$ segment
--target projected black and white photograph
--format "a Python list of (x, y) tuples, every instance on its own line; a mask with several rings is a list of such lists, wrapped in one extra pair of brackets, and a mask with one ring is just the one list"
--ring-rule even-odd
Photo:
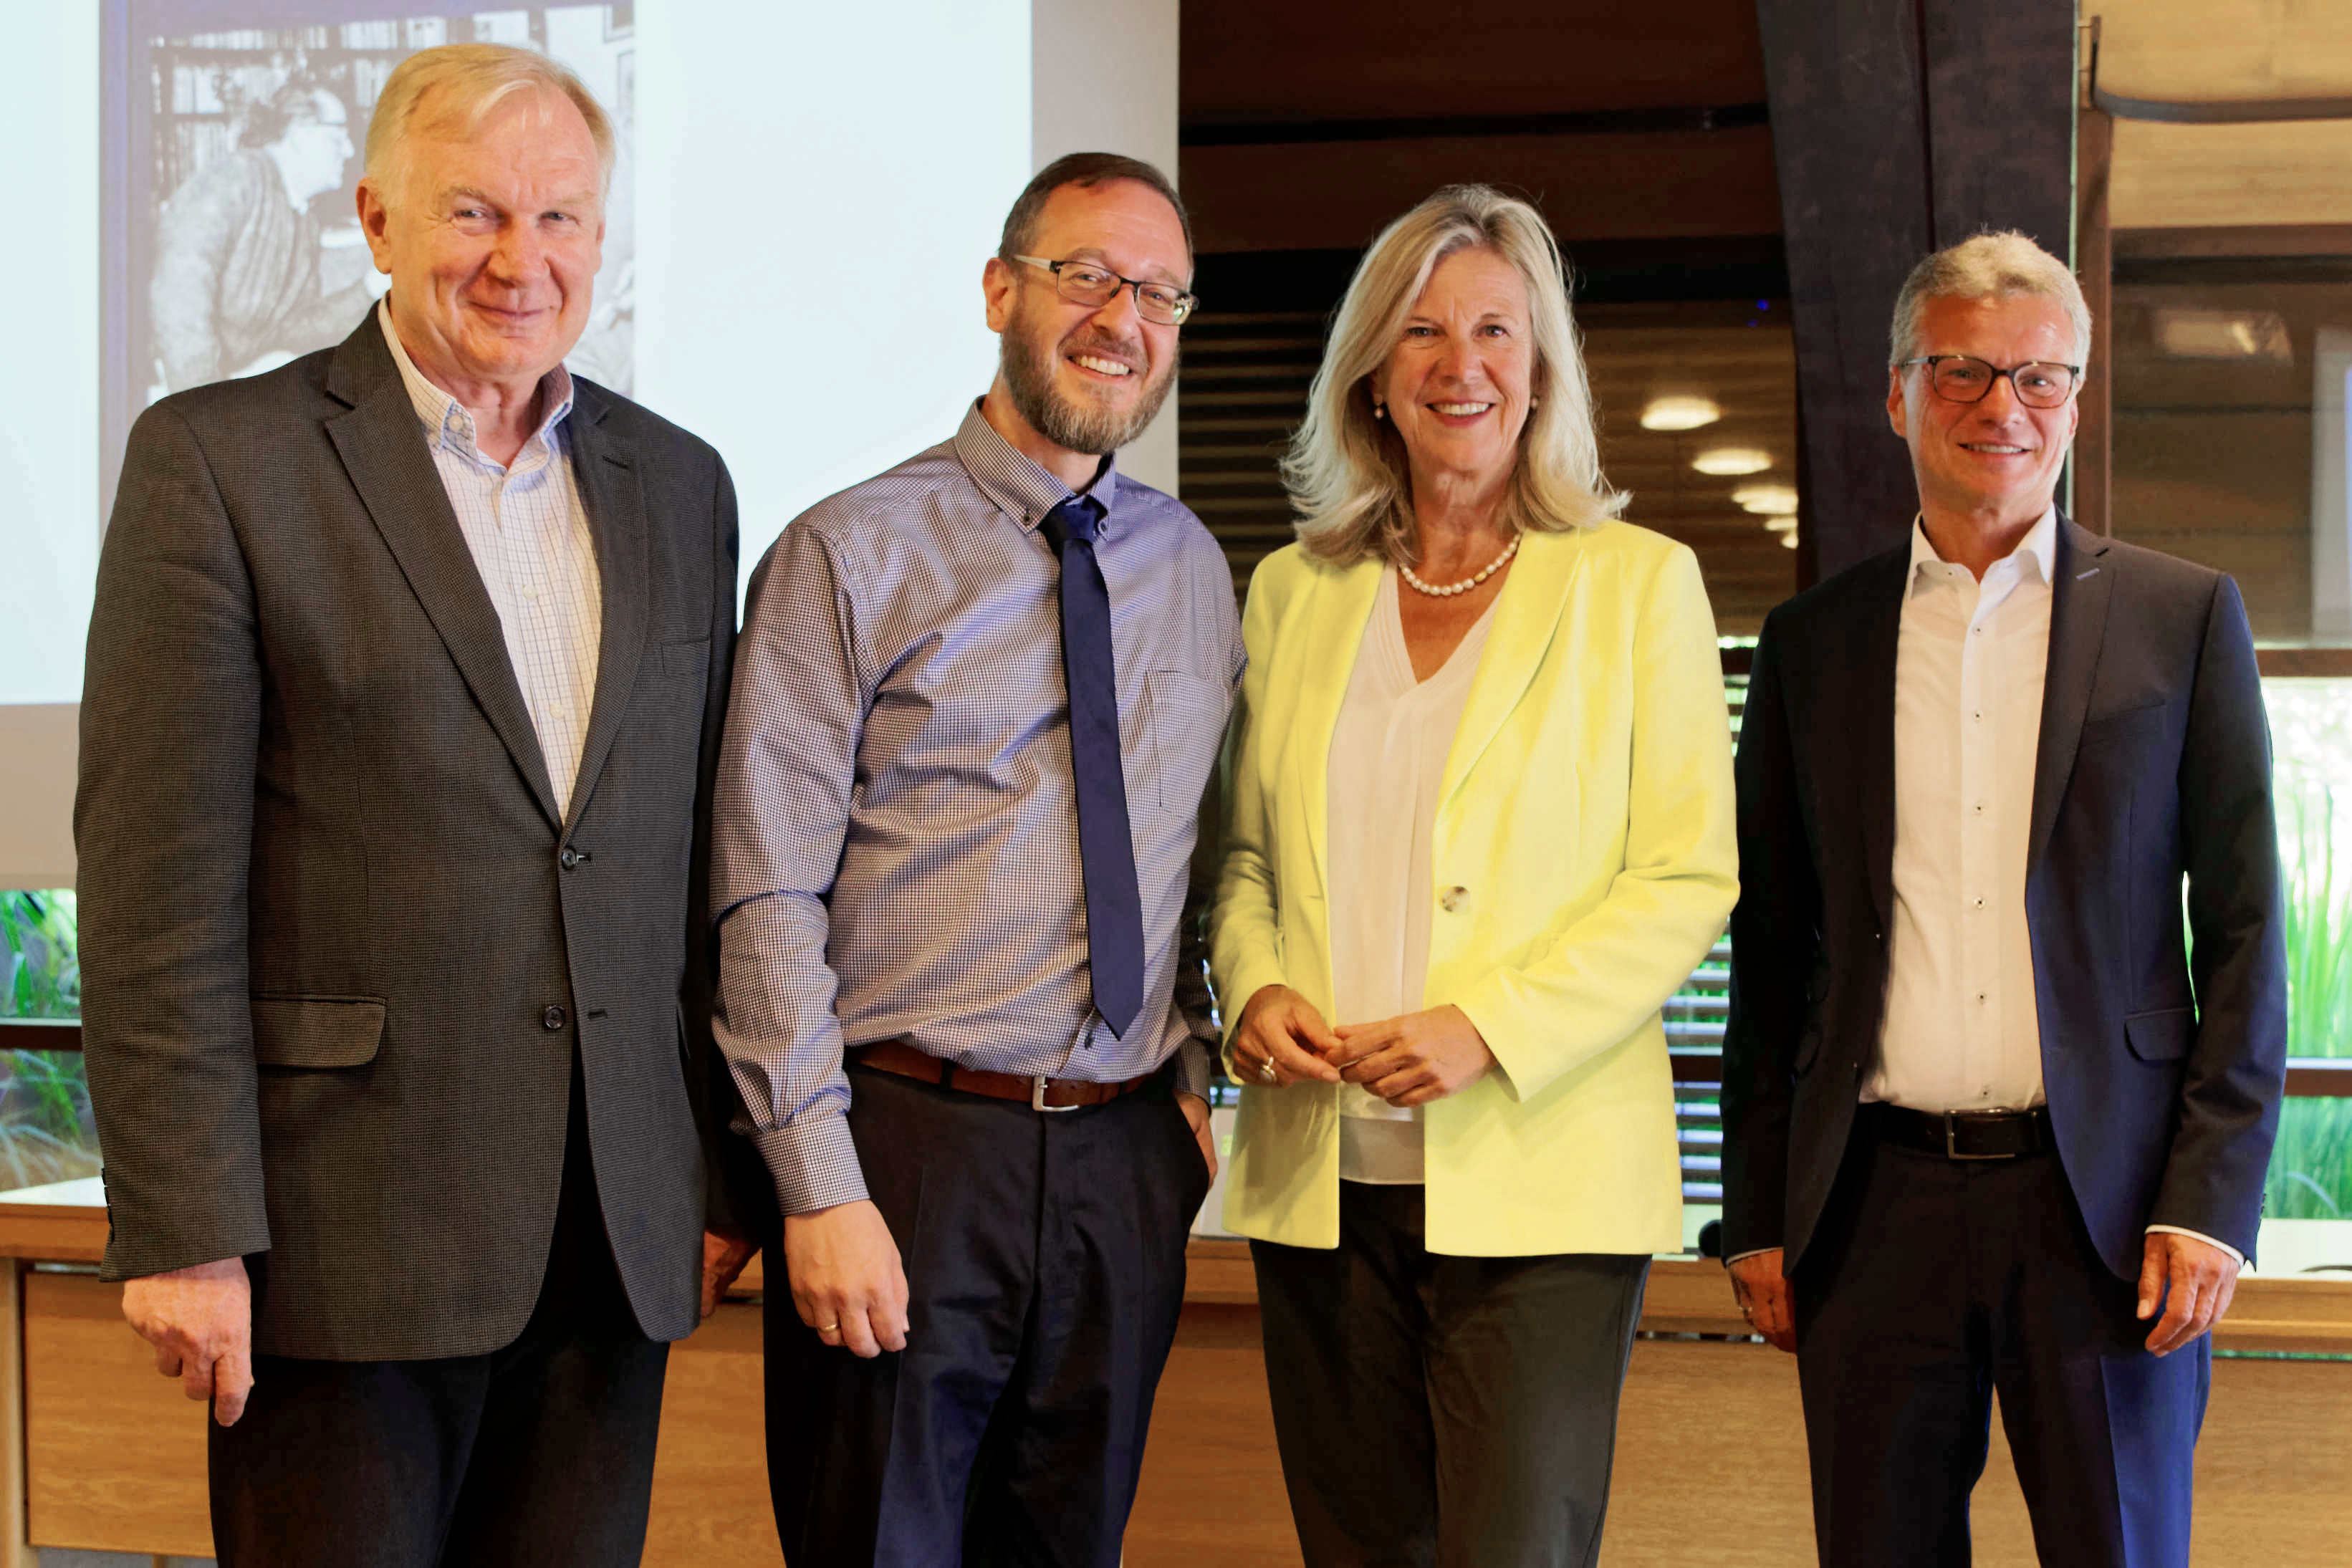
[(368, 120), (384, 79), (410, 53), (444, 43), (490, 42), (538, 49), (572, 68), (608, 110), (619, 145), (593, 317), (567, 363), (577, 372), (626, 393), (634, 383), (634, 5), (551, 5), (488, 10), (369, 0), (114, 0), (108, 14), (105, 162), (110, 175), (104, 248), (105, 452), (114, 453), (139, 411), (171, 392), (262, 371), (342, 340), (388, 284), (373, 266), (354, 212)]

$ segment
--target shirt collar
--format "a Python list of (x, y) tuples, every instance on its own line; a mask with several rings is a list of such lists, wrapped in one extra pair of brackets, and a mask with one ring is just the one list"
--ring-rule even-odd
[[(2031, 566), (2044, 585), (2054, 582), (2057, 511), (2053, 502), (2005, 559), (2017, 561), (2021, 571)], [(1934, 580), (1939, 572), (1925, 569), (1942, 569), (1946, 565), (1924, 532), (1923, 515), (1916, 515), (1911, 533), (1910, 562), (1906, 580), (1910, 591), (1916, 592), (1922, 584)]]
[[(434, 445), (456, 448), (468, 455), (478, 455), (476, 422), (470, 411), (423, 374), (409, 357), (394, 326), (387, 295), (379, 304), (377, 315), (382, 330), (414, 407)], [(545, 440), (552, 448), (555, 428), (567, 418), (573, 406), (574, 388), (567, 369), (560, 363), (541, 382), (542, 402), (549, 407), (531, 440)]]
[(1014, 448), (985, 420), (977, 399), (964, 418), (952, 443), (957, 456), (989, 499), (1027, 531), (1034, 531), (1048, 512), (1076, 493), (1090, 494), (1105, 507), (1101, 534), (1115, 537), (1119, 512), (1116, 453), (1106, 456), (1094, 480), (1081, 492), (1074, 492), (1056, 476)]

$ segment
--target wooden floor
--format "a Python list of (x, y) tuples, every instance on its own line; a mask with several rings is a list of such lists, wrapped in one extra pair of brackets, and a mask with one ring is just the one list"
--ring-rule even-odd
[[(1637, 1344), (1626, 1388), (1603, 1563), (1606, 1568), (1799, 1568), (1813, 1561), (1793, 1363), (1763, 1346), (1654, 1339)], [(30, 1538), (37, 1544), (199, 1556), (210, 1553), (204, 1507), (202, 1409), (181, 1399), (119, 1316), (119, 1289), (84, 1276), (33, 1273), (25, 1288), (26, 1423)], [(1298, 1563), (1274, 1449), (1254, 1305), (1198, 1302), (1188, 1307), (1161, 1388), (1127, 1554), (1129, 1568), (1270, 1568)], [(2338, 1568), (2352, 1562), (2352, 1363), (2228, 1359), (2219, 1363), (2200, 1461), (2196, 1562), (2200, 1568)], [(730, 1303), (671, 1360), (646, 1563), (658, 1568), (730, 1568), (780, 1561), (765, 1493), (757, 1306)], [(1978, 1500), (1976, 1534), (1981, 1568), (2011, 1568), (2034, 1562), (2024, 1512), (2000, 1435)]]

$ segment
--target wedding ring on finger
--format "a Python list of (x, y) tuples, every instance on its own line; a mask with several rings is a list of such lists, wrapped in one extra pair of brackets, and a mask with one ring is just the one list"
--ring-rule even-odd
[(1278, 1082), (1278, 1073), (1271, 1053), (1257, 1065), (1257, 1076), (1264, 1082), (1272, 1083)]

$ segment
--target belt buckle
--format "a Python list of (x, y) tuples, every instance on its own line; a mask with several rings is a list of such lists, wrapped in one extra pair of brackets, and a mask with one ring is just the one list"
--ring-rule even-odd
[(2000, 1161), (2017, 1157), (2013, 1153), (1972, 1154), (1962, 1154), (1957, 1147), (1956, 1132), (1960, 1113), (1948, 1111), (1942, 1113), (1947, 1158), (1957, 1161)]
[(1045, 1095), (1050, 1080), (1047, 1074), (1032, 1075), (1032, 1090), (1030, 1103), (1033, 1110), (1044, 1113), (1064, 1113), (1084, 1108), (1078, 1105), (1055, 1106), (1045, 1103)]

